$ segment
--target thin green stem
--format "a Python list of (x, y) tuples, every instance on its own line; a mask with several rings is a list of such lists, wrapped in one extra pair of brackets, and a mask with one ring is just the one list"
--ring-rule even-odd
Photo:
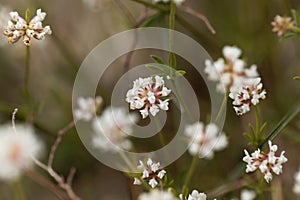
[(173, 33), (175, 26), (176, 6), (174, 2), (172, 1), (171, 0), (170, 7), (171, 5), (169, 20), (169, 52), (169, 65), (170, 67), (175, 69), (176, 67), (176, 57), (174, 53), (173, 52), (174, 41), (174, 37)]
[(187, 174), (185, 178), (184, 183), (182, 188), (182, 192), (181, 192), (185, 197), (187, 194), (188, 185), (191, 179), (197, 165), (199, 160), (199, 156), (198, 154), (194, 156), (193, 159), (192, 164), (191, 164)]
[(26, 51), (25, 66), (25, 93), (28, 98), (30, 96), (29, 93), (30, 95), (29, 91), (29, 87), (30, 71), (30, 46), (26, 46)]
[(14, 191), (15, 197), (13, 197), (17, 200), (26, 200), (26, 196), (24, 190), (22, 182), (21, 181), (23, 180), (19, 179), (21, 180), (17, 180), (16, 182), (12, 183), (12, 186)]
[(160, 141), (162, 146), (165, 146), (166, 145), (166, 141), (164, 137), (163, 133), (160, 129), (162, 128), (162, 126), (159, 120), (155, 117), (154, 116), (154, 120), (157, 127), (158, 132), (159, 130), (159, 135)]
[(256, 126), (256, 133), (257, 135), (256, 136), (259, 143), (261, 139), (261, 132), (260, 134), (261, 130), (260, 132), (261, 126), (261, 120), (260, 113), (258, 107), (259, 106), (254, 106), (255, 108)]

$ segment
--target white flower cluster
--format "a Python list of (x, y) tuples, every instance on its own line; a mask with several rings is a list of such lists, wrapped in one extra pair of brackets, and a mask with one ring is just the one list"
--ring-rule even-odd
[(293, 192), (298, 195), (300, 195), (300, 168), (299, 171), (294, 175), (295, 183), (293, 188)]
[(157, 189), (153, 189), (155, 190), (152, 190), (148, 193), (143, 193), (139, 195), (138, 200), (178, 200), (178, 198), (173, 195), (174, 194), (168, 191), (161, 191)]
[[(206, 200), (207, 198), (206, 194), (205, 193), (201, 193), (196, 190), (193, 190), (191, 194), (189, 194), (188, 198), (185, 200)], [(184, 200), (182, 196), (183, 195), (180, 195), (180, 199), (183, 200)]]
[(259, 103), (260, 99), (265, 99), (266, 97), (266, 92), (263, 88), (263, 84), (261, 82), (261, 78), (255, 78), (253, 79), (248, 79), (243, 86), (237, 87), (231, 87), (229, 97), (234, 100), (233, 101), (233, 106), (235, 110), (237, 115), (241, 115), (246, 113), (250, 111), (251, 104), (252, 105), (256, 105)]
[(96, 134), (92, 138), (92, 142), (94, 147), (105, 151), (116, 152), (118, 151), (118, 147), (126, 150), (130, 150), (133, 146), (131, 141), (128, 138), (128, 134), (132, 133), (132, 125), (136, 123), (137, 119), (136, 115), (132, 114), (128, 114), (124, 108), (118, 107), (112, 107), (105, 109), (101, 116), (93, 120), (93, 128)]
[(170, 91), (166, 86), (165, 88), (165, 83), (163, 79), (163, 77), (157, 76), (155, 76), (154, 81), (152, 77), (144, 78), (140, 78), (134, 81), (134, 83), (133, 88), (128, 91), (126, 97), (126, 101), (131, 104), (130, 105), (130, 109), (134, 110), (135, 109), (139, 109), (141, 114), (143, 118), (146, 118), (149, 114), (149, 112), (154, 116), (158, 113), (160, 109), (163, 110), (167, 111), (169, 108), (169, 100), (167, 96), (171, 93), (171, 89)]
[(0, 170), (0, 179), (9, 180), (18, 178), (22, 173), (23, 171), (32, 167), (33, 163), (32, 157), (36, 157), (40, 154), (42, 147), (41, 143), (34, 134), (33, 128), (29, 126), (23, 125), (18, 125), (14, 128), (10, 125), (2, 125), (0, 128), (0, 161), (1, 165)]
[[(160, 163), (158, 162), (156, 163), (154, 162), (149, 158), (147, 161), (146, 165), (141, 161), (138, 162), (140, 163), (137, 169), (142, 170), (142, 175), (141, 179), (148, 182), (149, 185), (153, 188), (154, 188), (160, 183), (157, 181), (162, 180), (166, 173), (166, 171), (160, 168)], [(141, 182), (139, 178), (134, 178), (134, 184), (137, 185), (141, 185)]]
[(272, 179), (273, 177), (272, 172), (278, 175), (282, 173), (282, 164), (288, 161), (288, 160), (284, 155), (285, 151), (282, 151), (280, 156), (276, 158), (275, 154), (278, 148), (277, 145), (272, 145), (271, 141), (268, 142), (269, 146), (269, 153), (267, 154), (258, 149), (250, 155), (249, 154), (245, 149), (244, 151), (246, 156), (242, 160), (247, 163), (246, 169), (246, 173), (253, 172), (259, 168), (260, 172), (264, 174), (264, 178), (268, 184)]
[(254, 200), (256, 197), (257, 196), (255, 191), (246, 189), (243, 189), (241, 192), (241, 198), (239, 199), (244, 200)]
[(76, 120), (90, 121), (95, 115), (96, 112), (100, 106), (103, 102), (103, 101), (102, 97), (98, 96), (96, 98), (88, 97), (87, 98), (81, 97), (78, 98), (77, 103), (78, 109), (77, 107), (74, 111), (74, 116)]
[(8, 37), (8, 43), (13, 43), (17, 42), (20, 38), (24, 37), (23, 41), (25, 45), (30, 45), (30, 41), (32, 37), (38, 40), (43, 40), (47, 34), (52, 34), (52, 32), (50, 26), (47, 26), (43, 27), (42, 22), (45, 18), (46, 17), (46, 13), (41, 11), (39, 8), (36, 12), (36, 16), (32, 18), (30, 22), (28, 24), (23, 18), (19, 16), (18, 12), (10, 12), (9, 14), (11, 19), (9, 20), (7, 25), (4, 30), (3, 34)]
[(283, 17), (279, 15), (276, 15), (273, 22), (271, 24), (273, 27), (272, 31), (277, 33), (277, 34), (279, 37), (284, 35), (290, 30), (295, 27), (295, 21), (293, 21), (291, 17)]
[(201, 122), (196, 122), (196, 123), (186, 126), (185, 130), (185, 134), (188, 138), (191, 144), (189, 147), (189, 153), (194, 156), (195, 155), (199, 155), (200, 158), (203, 157), (210, 159), (212, 159), (215, 151), (219, 151), (224, 149), (228, 145), (228, 141), (226, 136), (224, 133), (220, 133), (220, 130), (214, 123), (208, 124), (205, 128), (203, 123)]
[(224, 93), (232, 87), (243, 85), (245, 79), (258, 77), (257, 66), (253, 64), (250, 68), (246, 68), (246, 62), (240, 58), (242, 51), (238, 48), (234, 46), (225, 46), (223, 49), (223, 54), (224, 58), (220, 58), (216, 61), (212, 63), (209, 59), (205, 61), (205, 71), (208, 75), (208, 79), (212, 81), (218, 82), (217, 85), (217, 91)]
[(185, 0), (153, 0), (155, 4), (156, 3), (163, 2), (163, 3), (167, 3), (171, 1), (172, 1), (178, 6), (182, 4)]

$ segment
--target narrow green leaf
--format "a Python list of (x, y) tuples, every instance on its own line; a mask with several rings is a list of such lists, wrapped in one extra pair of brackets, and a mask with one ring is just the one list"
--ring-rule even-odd
[(294, 33), (287, 33), (289, 34), (285, 34), (283, 37), (282, 36), (280, 40), (282, 41), (296, 38), (298, 37), (298, 35)]
[(298, 27), (293, 27), (289, 29), (292, 30), (294, 32), (299, 34), (300, 32), (300, 28)]
[(246, 133), (243, 134), (243, 135), (248, 142), (251, 143), (252, 143), (252, 139), (250, 135)]
[(299, 16), (296, 10), (292, 9), (291, 12), (293, 16), (294, 22), (295, 20), (296, 26), (298, 26), (299, 28), (300, 23)]
[(249, 123), (248, 126), (249, 132), (252, 138), (255, 139), (256, 137), (256, 136), (253, 125)]
[(261, 138), (266, 128), (267, 124), (266, 121), (261, 127), (259, 131), (259, 138)]
[(147, 68), (156, 72), (163, 75), (168, 75), (169, 73), (169, 69), (167, 72), (166, 69), (162, 66), (149, 65), (145, 65), (146, 67)]
[(296, 76), (292, 79), (299, 81), (300, 81), (300, 76)]
[(278, 123), (276, 127), (269, 135), (260, 145), (259, 148), (263, 148), (268, 142), (269, 140), (273, 140), (285, 127), (300, 111), (300, 104), (299, 104), (283, 117), (281, 121)]
[(164, 12), (160, 12), (158, 13), (153, 15), (148, 18), (140, 27), (151, 27), (160, 22), (163, 21), (164, 16), (165, 18), (165, 14)]
[(182, 76), (186, 74), (186, 71), (184, 70), (178, 70), (176, 71), (178, 75)]
[(165, 64), (162, 58), (159, 57), (155, 55), (150, 55), (150, 56), (152, 59), (153, 60), (157, 63), (159, 64), (163, 64), (164, 65)]

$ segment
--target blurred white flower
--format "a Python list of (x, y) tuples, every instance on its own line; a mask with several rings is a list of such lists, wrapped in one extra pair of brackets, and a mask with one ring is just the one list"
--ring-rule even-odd
[(235, 110), (237, 115), (242, 115), (250, 111), (250, 108), (253, 104), (254, 106), (259, 103), (260, 99), (265, 99), (266, 97), (266, 92), (263, 88), (263, 84), (261, 82), (261, 78), (255, 78), (253, 79), (247, 79), (247, 81), (245, 81), (243, 86), (241, 86), (231, 87), (229, 97), (234, 100), (233, 101), (233, 106)]
[(291, 17), (283, 17), (279, 15), (276, 15), (273, 22), (271, 24), (273, 27), (272, 31), (276, 33), (279, 37), (284, 35), (291, 29), (295, 27), (295, 23), (292, 19)]
[(134, 184), (137, 185), (141, 185), (141, 183), (140, 179), (145, 181), (153, 188), (154, 188), (158, 185), (160, 180), (165, 176), (166, 172), (166, 171), (160, 168), (160, 164), (158, 161), (157, 163), (153, 162), (150, 158), (147, 161), (146, 165), (141, 161), (138, 162), (140, 163), (139, 166), (137, 168), (142, 171), (142, 175), (141, 178), (134, 178)]
[(134, 83), (133, 88), (128, 91), (126, 95), (126, 101), (131, 104), (130, 105), (130, 109), (134, 110), (135, 109), (139, 109), (142, 116), (142, 118), (146, 118), (149, 114), (149, 111), (154, 117), (158, 113), (160, 109), (163, 110), (167, 111), (169, 108), (169, 99), (167, 96), (172, 92), (164, 85), (165, 83), (163, 77), (157, 76), (155, 76), (154, 81), (152, 77), (144, 78), (140, 78), (134, 81)]
[(95, 98), (89, 97), (85, 98), (83, 97), (79, 97), (77, 101), (77, 107), (74, 111), (74, 116), (76, 120), (90, 121), (96, 114), (97, 111), (103, 102), (103, 101), (102, 97), (98, 96)]
[(40, 141), (36, 137), (34, 134), (34, 131), (32, 127), (27, 125), (17, 125), (14, 130), (11, 125), (2, 125), (0, 128), (0, 161), (1, 165), (0, 170), (0, 179), (9, 180), (18, 178), (22, 173), (22, 171), (31, 168), (33, 164), (33, 160), (32, 157), (36, 158), (40, 154), (42, 149), (42, 145)]
[(201, 193), (196, 190), (193, 190), (191, 194), (190, 193), (187, 199), (188, 200), (206, 200), (207, 197), (205, 193)]
[(227, 147), (228, 143), (228, 140), (226, 136), (222, 131), (221, 133), (219, 129), (214, 123), (208, 124), (205, 128), (203, 123), (201, 122), (196, 122), (196, 123), (186, 126), (185, 130), (185, 134), (188, 138), (191, 143), (189, 147), (189, 153), (194, 156), (195, 155), (199, 155), (199, 158), (204, 157), (210, 159), (212, 159), (215, 151), (219, 151), (222, 150)]
[(19, 16), (18, 12), (10, 12), (9, 14), (11, 19), (8, 21), (7, 26), (4, 27), (5, 30), (4, 30), (3, 34), (8, 37), (8, 43), (13, 43), (17, 42), (20, 38), (24, 37), (23, 41), (25, 45), (30, 45), (31, 38), (34, 38), (38, 40), (43, 40), (48, 33), (48, 35), (52, 34), (52, 32), (50, 26), (47, 26), (43, 27), (42, 22), (45, 18), (46, 17), (46, 13), (41, 11), (39, 8), (36, 12), (36, 16), (34, 16), (28, 24), (23, 18)]
[(178, 6), (182, 4), (185, 0), (153, 0), (155, 4), (156, 3), (163, 2), (163, 3), (167, 3), (171, 1), (172, 1)]
[(168, 191), (161, 191), (157, 189), (153, 189), (155, 190), (152, 190), (148, 193), (143, 193), (139, 195), (138, 200), (178, 200), (178, 198), (173, 195), (174, 194)]
[[(10, 8), (4, 5), (0, 4), (0, 32), (3, 33), (4, 29), (4, 27), (10, 19), (9, 14)], [(0, 40), (0, 46), (2, 46), (6, 44), (8, 43), (6, 42), (2, 42), (4, 41), (4, 37), (1, 33)]]
[(257, 70), (257, 66), (253, 64), (250, 68), (246, 68), (246, 62), (239, 58), (242, 53), (240, 49), (234, 46), (225, 46), (223, 49), (223, 54), (224, 58), (220, 58), (216, 61), (212, 63), (209, 59), (205, 61), (205, 68), (204, 72), (208, 74), (208, 78), (209, 80), (217, 82), (217, 91), (224, 93), (232, 87), (242, 85), (244, 80), (250, 78), (254, 78), (258, 76)]
[(294, 175), (295, 183), (293, 188), (293, 192), (298, 195), (300, 195), (300, 168), (299, 171)]
[(246, 149), (245, 151), (244, 149), (245, 155), (243, 159), (243, 161), (247, 163), (246, 169), (246, 173), (252, 172), (256, 171), (257, 167), (264, 175), (264, 178), (268, 184), (272, 179), (273, 177), (272, 172), (278, 175), (282, 173), (282, 168), (283, 168), (282, 164), (287, 162), (288, 160), (284, 155), (285, 151), (282, 151), (279, 157), (276, 157), (275, 154), (278, 148), (277, 145), (272, 145), (271, 141), (268, 142), (269, 146), (269, 153), (267, 154), (258, 149), (254, 152), (250, 156)]
[(125, 108), (117, 107), (110, 107), (106, 108), (100, 117), (94, 119), (93, 124), (93, 128), (96, 134), (92, 138), (92, 142), (94, 147), (105, 151), (116, 152), (118, 151), (118, 147), (122, 149), (129, 150), (132, 148), (132, 142), (128, 138), (128, 134), (132, 134), (132, 125), (136, 123), (137, 119), (136, 115), (127, 113)]
[(256, 197), (256, 192), (252, 190), (244, 189), (241, 191), (241, 200), (254, 200)]

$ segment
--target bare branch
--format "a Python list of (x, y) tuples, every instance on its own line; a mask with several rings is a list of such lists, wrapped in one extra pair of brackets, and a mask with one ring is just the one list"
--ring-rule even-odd
[(201, 14), (201, 13), (196, 11), (189, 7), (185, 6), (180, 6), (179, 9), (180, 10), (198, 18), (204, 22), (208, 28), (212, 33), (213, 34), (217, 33), (216, 32), (215, 29), (214, 29), (205, 15)]

